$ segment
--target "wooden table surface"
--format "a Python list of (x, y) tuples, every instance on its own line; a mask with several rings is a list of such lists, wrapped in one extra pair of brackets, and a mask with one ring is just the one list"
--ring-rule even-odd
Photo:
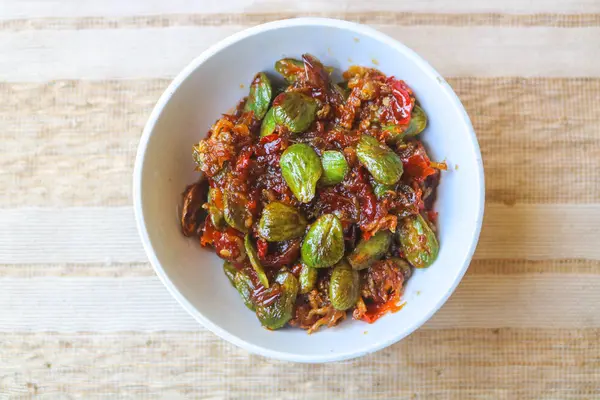
[[(400, 1), (316, 0), (297, 2), (278, 0), (188, 1), (102, 0), (0, 0), (0, 349), (0, 398), (196, 398), (519, 399), (600, 399), (600, 0), (532, 0)], [(487, 205), (481, 240), (468, 273), (448, 303), (424, 327), (400, 343), (361, 359), (324, 365), (302, 365), (256, 357), (225, 342), (198, 325), (166, 292), (148, 263), (135, 230), (131, 202), (131, 176), (136, 147), (148, 113), (173, 76), (204, 49), (232, 33), (263, 22), (304, 15), (341, 18), (372, 25), (415, 49), (446, 77), (467, 108), (477, 132), (485, 164)]]

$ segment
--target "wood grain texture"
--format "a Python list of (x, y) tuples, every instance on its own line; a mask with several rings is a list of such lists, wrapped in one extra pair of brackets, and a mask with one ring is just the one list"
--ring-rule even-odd
[[(47, 83), (0, 83), (0, 170), (11, 172), (0, 174), (0, 186), (17, 188), (20, 195), (0, 196), (0, 207), (47, 206), (119, 206), (131, 204), (131, 177), (137, 144), (147, 117), (156, 101), (169, 82), (165, 79), (88, 81), (58, 81)], [(600, 129), (597, 122), (600, 118), (600, 79), (584, 78), (551, 79), (547, 78), (450, 78), (449, 82), (460, 97), (471, 118), (478, 136), (485, 165), (486, 183), (486, 198), (489, 203), (600, 203)]]
[(600, 158), (600, 79), (526, 79), (520, 78), (466, 79), (450, 79), (450, 83), (456, 91), (472, 119), (482, 151), (486, 181), (486, 201), (510, 204), (523, 202), (532, 203), (591, 203), (600, 201), (600, 169), (594, 165)]
[(565, 28), (600, 27), (600, 14), (554, 14), (546, 12), (531, 14), (475, 13), (462, 14), (454, 13), (425, 13), (386, 11), (349, 12), (345, 11), (300, 11), (294, 10), (285, 12), (256, 13), (175, 14), (123, 16), (98, 16), (30, 18), (0, 20), (0, 30), (9, 31), (43, 30), (146, 28), (158, 27), (235, 25), (252, 26), (277, 20), (302, 17), (312, 17), (340, 19), (363, 24), (374, 25), (434, 26), (455, 26), (459, 27), (482, 26), (534, 27), (539, 26)]
[[(93, 278), (100, 277), (104, 278), (139, 277), (153, 277), (156, 275), (149, 262), (144, 262), (75, 263), (49, 263), (45, 262), (39, 263), (11, 264), (0, 264), (0, 278), (22, 278), (26, 279), (33, 278), (56, 277), (82, 277)], [(591, 273), (600, 273), (600, 265), (596, 267), (594, 264), (581, 264), (576, 260), (564, 260), (567, 264), (558, 268), (549, 266), (548, 271), (557, 271), (561, 273), (568, 271), (582, 270)], [(521, 271), (520, 267), (509, 267), (516, 268)], [(485, 269), (491, 269), (488, 265)], [(506, 267), (496, 267), (499, 268), (508, 268)]]
[[(143, 277), (154, 277), (155, 273), (149, 262), (120, 262), (98, 263), (45, 263), (8, 264), (0, 264), (0, 278), (38, 278), (55, 277), (120, 278)], [(600, 260), (576, 259), (534, 260), (512, 259), (476, 259), (471, 262), (469, 269), (469, 275), (479, 274), (484, 275), (511, 275), (534, 274), (593, 274), (600, 275)], [(513, 279), (520, 279), (516, 275)]]
[(11, 172), (0, 174), (0, 184), (4, 187), (18, 187), (14, 196), (0, 196), (1, 207), (91, 205), (119, 206), (131, 203), (131, 179), (136, 150), (143, 127), (152, 108), (168, 84), (168, 80), (139, 80), (94, 82), (68, 80), (41, 84), (25, 83), (12, 84), (0, 83), (0, 137), (3, 143), (0, 147), (0, 170)]
[[(0, 209), (0, 218), (4, 223), (0, 228), (0, 264), (47, 264), (80, 263), (138, 263), (148, 261), (136, 231), (133, 210), (129, 207), (75, 207), (62, 209), (42, 208)], [(600, 249), (597, 238), (597, 228), (600, 224), (600, 205), (522, 205), (510, 206), (490, 203), (486, 208), (481, 236), (474, 259), (549, 260), (565, 258), (600, 260)], [(560, 235), (561, 241), (555, 238)], [(190, 245), (194, 245), (191, 238)]]
[[(225, 25), (220, 26), (148, 28), (144, 29), (125, 28), (113, 29), (0, 31), (0, 54), (11, 54), (10, 58), (0, 58), (0, 80), (15, 82), (42, 82), (61, 79), (112, 79), (167, 78), (172, 77), (210, 45), (248, 26)], [(481, 26), (468, 27), (442, 26), (411, 26), (373, 25), (378, 29), (412, 48), (432, 64), (443, 76), (470, 77), (518, 76), (533, 77), (600, 77), (599, 27), (575, 28), (566, 29), (551, 27), (503, 27)], [(335, 54), (336, 44), (324, 42), (324, 47), (331, 47)]]
[(189, 333), (67, 334), (0, 334), (0, 389), (4, 395), (25, 398), (44, 396), (51, 398), (117, 398), (180, 399), (187, 398), (226, 399), (253, 398), (302, 399), (347, 398), (376, 399), (511, 399), (594, 399), (600, 396), (599, 374), (600, 364), (600, 329), (541, 330), (537, 329), (450, 329), (446, 330), (420, 330), (396, 345), (357, 360), (329, 364), (311, 365), (274, 361), (248, 354), (206, 332)]
[(118, 0), (107, 0), (99, 2), (92, 0), (66, 0), (47, 2), (42, 2), (35, 0), (0, 0), (0, 7), (3, 11), (0, 18), (6, 20), (24, 18), (72, 17), (105, 16), (109, 17), (132, 16), (142, 16), (173, 13), (188, 14), (200, 13), (211, 15), (222, 13), (242, 14), (265, 13), (353, 12), (358, 13), (381, 12), (473, 13), (537, 14), (542, 13), (578, 14), (600, 12), (600, 5), (594, 0), (537, 0), (533, 1), (509, 0), (489, 0), (484, 2), (476, 0), (466, 0), (458, 2), (450, 2), (443, 0), (412, 1), (408, 0), (382, 0), (367, 2), (356, 0), (311, 0), (300, 2), (292, 2), (284, 0), (237, 0), (223, 1), (211, 0), (199, 2), (192, 0), (174, 0), (167, 2), (151, 2), (143, 0), (132, 0), (125, 2)]
[[(307, 0), (157, 1), (135, 0), (0, 0), (0, 247), (0, 399), (142, 398), (413, 399), (600, 399), (600, 251), (597, 233), (600, 219), (600, 4), (598, 0), (470, 0), (449, 2), (445, 0)], [(203, 329), (175, 302), (155, 276), (139, 243), (130, 206), (131, 176), (135, 151), (146, 117), (174, 74), (204, 49), (229, 34), (263, 22), (299, 16), (334, 17), (372, 25), (417, 50), (447, 78), (464, 103), (478, 135), (485, 164), (487, 207), (480, 244), (466, 277), (448, 303), (424, 327), (400, 343), (358, 360), (324, 365), (301, 365), (269, 360), (245, 353)]]
[[(0, 305), (0, 332), (27, 332), (44, 331), (77, 332), (160, 331), (197, 331), (200, 325), (179, 306), (156, 276), (115, 278), (85, 277), (0, 278)], [(579, 328), (600, 327), (600, 316), (597, 311), (600, 306), (600, 274), (560, 274), (545, 272), (514, 275), (467, 273), (456, 292), (443, 307), (422, 329), (476, 328)], [(427, 290), (423, 288), (418, 296), (428, 296)]]
[(509, 206), (490, 204), (486, 206), (482, 231), (475, 256), (476, 259), (503, 258), (514, 258), (530, 260), (565, 258), (586, 258), (596, 260), (600, 259), (600, 251), (598, 247), (596, 219), (600, 219), (599, 205), (523, 205)]
[(0, 229), (0, 263), (8, 264), (71, 263), (101, 263), (124, 262), (131, 263), (147, 261), (136, 227), (132, 207), (122, 207), (92, 208), (34, 209), (23, 208), (17, 209), (0, 209), (0, 220), (4, 221)]

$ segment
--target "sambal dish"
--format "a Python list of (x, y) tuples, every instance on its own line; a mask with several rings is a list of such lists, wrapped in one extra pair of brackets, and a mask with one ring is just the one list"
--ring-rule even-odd
[(181, 221), (183, 235), (198, 238), (201, 246), (212, 249), (223, 261), (224, 273), (247, 307), (254, 312), (263, 327), (274, 330), (288, 325), (314, 332), (324, 325), (332, 328), (352, 313), (353, 318), (371, 323), (386, 313), (400, 309), (403, 289), (414, 268), (426, 268), (436, 260), (439, 249), (435, 225), (437, 215), (432, 209), (441, 170), (447, 169), (445, 163), (431, 161), (418, 135), (427, 127), (427, 117), (409, 86), (403, 81), (372, 68), (353, 66), (343, 73), (343, 81), (333, 82), (332, 69), (307, 53), (300, 59), (285, 58), (274, 63), (279, 77), (259, 72), (252, 81), (248, 97), (242, 100), (232, 112), (223, 115), (193, 149), (192, 156), (203, 177), (184, 191)]

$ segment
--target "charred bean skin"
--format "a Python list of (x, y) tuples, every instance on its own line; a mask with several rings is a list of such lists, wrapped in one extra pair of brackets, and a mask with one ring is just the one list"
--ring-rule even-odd
[(284, 92), (277, 96), (273, 103), (273, 115), (275, 123), (286, 127), (290, 132), (299, 133), (306, 131), (316, 118), (317, 108), (317, 104), (315, 100), (308, 96), (298, 92)]
[(408, 127), (402, 136), (407, 137), (413, 137), (418, 135), (426, 128), (428, 121), (427, 115), (421, 107), (417, 105), (415, 105), (412, 111), (411, 116), (411, 120)]
[(312, 268), (326, 268), (336, 264), (343, 257), (345, 248), (342, 224), (338, 217), (332, 214), (325, 214), (317, 219), (311, 226), (304, 239), (301, 249), (301, 254), (302, 262)]
[(223, 216), (228, 225), (237, 230), (244, 233), (248, 232), (249, 228), (252, 224), (252, 217), (248, 212), (246, 208), (247, 200), (240, 196), (225, 190), (223, 193), (223, 206), (224, 204)]
[(349, 171), (349, 166), (342, 152), (331, 150), (322, 152), (321, 160), (323, 172), (320, 182), (323, 185), (328, 186), (337, 184), (342, 182)]
[(243, 301), (247, 308), (255, 312), (255, 306), (252, 299), (252, 294), (255, 288), (254, 284), (248, 275), (242, 271), (238, 271), (234, 278), (233, 284), (236, 289), (242, 298)]
[(314, 150), (308, 144), (298, 143), (287, 148), (283, 153), (280, 159), (280, 165), (283, 177), (291, 191), (298, 200), (304, 203), (310, 202), (315, 197), (317, 183), (323, 172), (320, 159)]
[(281, 74), (286, 81), (291, 84), (295, 83), (305, 72), (304, 63), (303, 61), (291, 58), (283, 58), (285, 59), (278, 60), (275, 64), (275, 70), (280, 74)]
[(224, 261), (223, 268), (224, 273), (230, 282), (231, 284), (235, 286), (234, 281), (236, 273), (237, 275), (238, 270), (233, 265), (233, 264), (228, 261)]
[(277, 124), (275, 120), (274, 115), (273, 108), (270, 108), (267, 112), (261, 124), (260, 133), (260, 138), (270, 135), (275, 131)]
[(387, 253), (392, 241), (392, 233), (388, 231), (381, 231), (378, 232), (368, 240), (361, 240), (356, 247), (348, 257), (348, 260), (353, 269), (360, 270), (367, 268), (374, 262), (382, 258)]
[(262, 325), (268, 329), (274, 330), (283, 327), (293, 316), (296, 299), (300, 286), (295, 276), (289, 270), (284, 269), (278, 273), (272, 287), (268, 289), (265, 298), (270, 298), (275, 297), (275, 299), (264, 303), (256, 303), (256, 314)]
[(378, 183), (389, 185), (397, 184), (403, 173), (403, 166), (400, 157), (387, 146), (373, 137), (366, 135), (362, 135), (357, 145), (356, 151), (359, 161), (366, 167), (369, 172)]
[(261, 72), (257, 74), (253, 80), (250, 88), (250, 92), (244, 107), (244, 111), (250, 111), (254, 112), (255, 118), (261, 120), (266, 114), (272, 99), (272, 94), (273, 92), (271, 83), (266, 74)]
[(259, 223), (258, 230), (258, 234), (264, 239), (271, 242), (285, 241), (299, 237), (303, 235), (307, 225), (307, 221), (301, 213), (293, 207), (280, 202), (270, 202), (263, 210)]
[(412, 110), (410, 123), (406, 126), (388, 125), (381, 128), (389, 133), (389, 137), (386, 142), (391, 145), (396, 144), (402, 141), (406, 138), (414, 137), (418, 135), (426, 128), (428, 121), (427, 115), (421, 107), (416, 104)]
[(373, 191), (379, 201), (381, 199), (389, 192), (394, 192), (396, 188), (396, 185), (389, 185), (381, 184), (375, 181), (372, 186), (373, 186)]
[(358, 299), (360, 291), (359, 276), (358, 272), (351, 267), (347, 262), (343, 261), (336, 265), (331, 274), (329, 289), (329, 296), (331, 303), (335, 309), (343, 311), (348, 309), (354, 306)]
[(250, 261), (252, 267), (256, 273), (262, 285), (268, 288), (269, 286), (269, 282), (262, 265), (259, 259), (257, 252), (249, 234), (247, 234), (244, 239), (244, 244), (246, 253)]
[(207, 202), (207, 210), (211, 220), (212, 224), (219, 229), (224, 227), (226, 223), (223, 214), (223, 210), (218, 207), (215, 203), (214, 198), (215, 189), (209, 187)]
[(315, 288), (317, 282), (318, 276), (318, 270), (310, 267), (302, 263), (302, 267), (299, 274), (300, 292), (301, 294), (305, 294), (309, 292)]
[(421, 214), (417, 214), (402, 219), (397, 230), (397, 235), (400, 246), (405, 255), (406, 259), (416, 268), (424, 268), (428, 267), (434, 262), (438, 255), (439, 251), (439, 244), (433, 231)]

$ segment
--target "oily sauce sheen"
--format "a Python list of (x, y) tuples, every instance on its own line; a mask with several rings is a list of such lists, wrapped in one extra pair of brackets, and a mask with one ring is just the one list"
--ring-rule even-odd
[(252, 81), (248, 97), (242, 100), (232, 114), (223, 114), (193, 149), (192, 156), (204, 177), (184, 191), (181, 221), (183, 235), (197, 237), (201, 246), (213, 249), (224, 262), (225, 273), (244, 303), (268, 330), (291, 326), (314, 332), (322, 326), (334, 327), (350, 314), (355, 319), (372, 323), (387, 313), (401, 310), (403, 288), (415, 268), (428, 268), (435, 260), (439, 250), (435, 225), (437, 215), (433, 209), (436, 188), (446, 163), (431, 161), (420, 138), (427, 125), (427, 116), (409, 86), (403, 81), (371, 68), (353, 66), (343, 73), (343, 82), (333, 82), (330, 69), (308, 53), (301, 60), (288, 58), (277, 61), (274, 66), (280, 77), (259, 72)]

